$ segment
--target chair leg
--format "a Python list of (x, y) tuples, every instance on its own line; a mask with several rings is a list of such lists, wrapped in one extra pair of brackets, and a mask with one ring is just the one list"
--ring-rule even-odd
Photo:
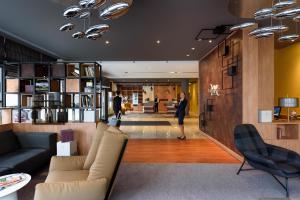
[(282, 183), (277, 177), (272, 174), (271, 174), (278, 183), (283, 187), (286, 192), (286, 197), (289, 198), (289, 192), (288, 179), (289, 178), (285, 177), (285, 184)]
[(244, 160), (237, 173), (238, 176), (242, 170), (243, 167), (246, 161)]
[(289, 190), (288, 179), (286, 176), (285, 181), (285, 183), (286, 187), (285, 185), (286, 193), (286, 197), (289, 198)]

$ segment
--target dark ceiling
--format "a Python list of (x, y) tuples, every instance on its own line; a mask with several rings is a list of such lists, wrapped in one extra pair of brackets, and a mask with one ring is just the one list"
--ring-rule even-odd
[[(223, 24), (233, 24), (239, 21), (227, 11), (227, 0), (134, 0), (132, 7), (128, 13), (121, 18), (111, 21), (104, 21), (111, 25), (111, 29), (102, 39), (95, 41), (90, 41), (86, 39), (80, 40), (74, 40), (71, 36), (72, 32), (64, 33), (58, 31), (59, 26), (69, 21), (62, 17), (63, 10), (68, 6), (78, 2), (73, 0), (3, 0), (0, 9), (0, 27), (2, 31), (19, 37), (51, 52), (61, 58), (67, 60), (148, 60), (197, 60), (204, 55), (222, 39), (221, 37), (211, 43), (204, 41), (199, 42), (194, 39), (198, 32), (203, 28), (211, 28)], [(103, 23), (96, 15), (92, 20), (92, 24)], [(82, 29), (83, 24), (81, 21), (80, 25), (77, 30)], [(161, 40), (160, 45), (156, 44), (156, 40)], [(110, 41), (109, 45), (104, 44), (106, 40)], [(196, 50), (194, 51), (190, 50), (193, 46)]]

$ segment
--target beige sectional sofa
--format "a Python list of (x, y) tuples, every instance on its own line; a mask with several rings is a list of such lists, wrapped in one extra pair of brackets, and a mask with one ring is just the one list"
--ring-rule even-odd
[(99, 123), (97, 127), (97, 131), (94, 136), (91, 147), (87, 156), (56, 157), (52, 157), (49, 170), (49, 173), (45, 182), (40, 184), (36, 185), (34, 200), (94, 200), (101, 200), (108, 199), (113, 187), (114, 180), (128, 140), (126, 135), (114, 127), (109, 127), (105, 124)]

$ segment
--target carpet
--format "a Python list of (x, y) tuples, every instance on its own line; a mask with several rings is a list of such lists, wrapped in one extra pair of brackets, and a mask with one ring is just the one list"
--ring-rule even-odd
[(171, 123), (168, 121), (121, 121), (121, 126), (171, 126)]
[[(235, 175), (240, 165), (234, 164), (123, 164), (120, 168), (115, 187), (110, 200), (249, 200), (272, 199), (285, 199), (285, 192), (281, 187), (270, 175), (260, 171), (253, 171), (243, 172), (239, 175)], [(300, 200), (300, 179), (290, 179), (290, 200)]]

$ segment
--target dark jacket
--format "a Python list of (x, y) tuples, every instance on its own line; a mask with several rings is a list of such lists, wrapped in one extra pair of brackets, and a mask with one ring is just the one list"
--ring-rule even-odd
[(122, 98), (118, 96), (116, 96), (115, 98), (114, 96), (113, 103), (113, 109), (115, 113), (118, 113), (121, 109)]
[(176, 115), (177, 117), (181, 116), (179, 117), (184, 117), (185, 115), (187, 103), (187, 100), (185, 99), (182, 101), (180, 101), (178, 107), (177, 105)]

